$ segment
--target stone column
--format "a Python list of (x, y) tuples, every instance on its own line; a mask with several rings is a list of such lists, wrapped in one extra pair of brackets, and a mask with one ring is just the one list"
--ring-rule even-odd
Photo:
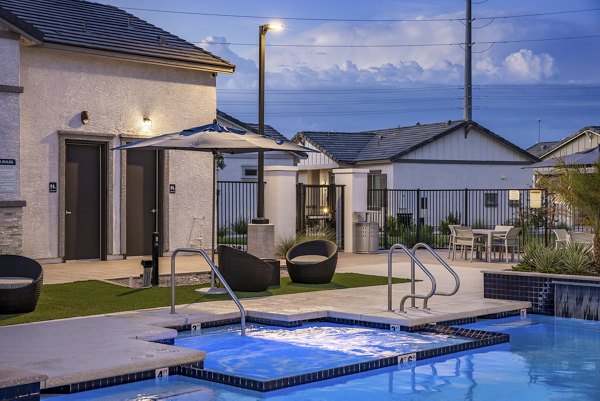
[(287, 166), (266, 166), (264, 178), (266, 183), (265, 190), (265, 216), (274, 226), (274, 238), (276, 243), (283, 238), (294, 236), (296, 233), (296, 216), (297, 210), (296, 197), (297, 167)]
[(367, 210), (367, 179), (368, 169), (358, 169), (353, 168), (349, 169), (334, 169), (335, 181), (335, 185), (344, 185), (344, 252), (354, 252), (354, 240), (355, 236), (354, 227), (354, 217), (355, 213), (365, 213)]
[(18, 35), (0, 28), (0, 141), (1, 145), (0, 150), (0, 254), (23, 254), (23, 238), (22, 209), (26, 203), (21, 199), (20, 182), (20, 94), (24, 91), (20, 84), (20, 44)]

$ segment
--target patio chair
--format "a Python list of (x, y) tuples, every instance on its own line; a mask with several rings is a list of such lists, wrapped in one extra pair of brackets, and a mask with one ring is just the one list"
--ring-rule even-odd
[(461, 254), (464, 253), (465, 260), (467, 257), (467, 247), (470, 247), (471, 251), (471, 263), (473, 260), (473, 252), (481, 250), (485, 250), (485, 243), (482, 236), (474, 234), (471, 227), (455, 226), (454, 228), (455, 232), (455, 236), (453, 245), (453, 249), (452, 260), (455, 260), (455, 252), (457, 246), (461, 247)]
[(258, 292), (265, 291), (271, 285), (273, 273), (273, 266), (267, 262), (255, 256), (240, 250), (224, 245), (219, 245), (218, 250), (218, 268), (227, 283), (233, 291)]
[(448, 258), (450, 258), (452, 249), (456, 234), (455, 229), (455, 227), (459, 227), (462, 225), (448, 225), (449, 231), (450, 229), (449, 243), (448, 254)]
[(337, 245), (331, 241), (325, 240), (313, 240), (298, 244), (290, 249), (286, 255), (286, 262), (288, 273), (293, 283), (318, 284), (329, 283), (334, 275), (337, 264), (338, 252)]
[(570, 241), (570, 237), (568, 232), (564, 229), (553, 229), (553, 232), (556, 238), (555, 241), (555, 247), (558, 248), (565, 247)]
[(32, 312), (36, 307), (40, 295), (43, 282), (43, 270), (40, 264), (34, 260), (26, 257), (15, 255), (0, 255), (0, 314), (18, 314)]
[(575, 231), (574, 231), (570, 233), (570, 242), (583, 244), (589, 246), (593, 246), (594, 237), (594, 233)]
[(520, 259), (520, 246), (519, 235), (521, 231), (521, 227), (511, 227), (506, 234), (502, 237), (494, 238), (491, 245), (492, 249), (500, 248), (500, 257), (501, 259), (504, 251), (506, 252), (506, 262), (509, 263), (508, 254), (510, 248), (511, 251), (511, 260), (514, 260), (514, 256), (515, 248), (517, 255), (519, 261)]
[(514, 226), (508, 225), (497, 225), (494, 227), (494, 231), (504, 231), (504, 233), (500, 234), (493, 234), (493, 239), (498, 238), (503, 238), (507, 235), (505, 234)]

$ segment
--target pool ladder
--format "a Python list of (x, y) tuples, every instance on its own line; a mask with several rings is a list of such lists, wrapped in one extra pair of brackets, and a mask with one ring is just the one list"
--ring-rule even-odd
[(171, 258), (171, 314), (175, 314), (175, 261), (177, 254), (181, 252), (201, 254), (210, 267), (212, 271), (218, 278), (230, 296), (237, 306), (240, 312), (241, 322), (241, 335), (245, 337), (246, 316), (246, 312), (238, 298), (228, 284), (212, 261), (208, 256), (204, 250), (197, 248), (178, 248), (172, 253)]
[[(460, 280), (457, 274), (430, 246), (424, 243), (418, 243), (411, 249), (402, 244), (394, 244), (390, 249), (388, 255), (388, 311), (392, 311), (392, 266), (394, 250), (399, 249), (408, 255), (411, 260), (411, 293), (402, 298), (400, 304), (400, 312), (405, 312), (405, 303), (407, 299), (411, 298), (411, 307), (416, 309), (415, 302), (416, 299), (423, 299), (423, 309), (428, 310), (427, 302), (433, 295), (450, 296), (456, 294), (460, 286)], [(431, 254), (448, 270), (455, 280), (455, 286), (453, 290), (449, 292), (436, 292), (437, 284), (434, 276), (422, 263), (416, 256), (417, 249), (425, 249)], [(427, 276), (431, 282), (431, 290), (426, 294), (416, 294), (415, 289), (415, 266), (418, 266)]]

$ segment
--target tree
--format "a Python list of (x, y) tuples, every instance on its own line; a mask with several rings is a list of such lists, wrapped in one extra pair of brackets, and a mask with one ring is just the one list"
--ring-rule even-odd
[(594, 231), (593, 250), (596, 266), (600, 266), (600, 159), (590, 167), (584, 166), (568, 165), (561, 163), (555, 167), (552, 175), (543, 175), (538, 178), (538, 185), (548, 190), (550, 195), (557, 201), (565, 204), (574, 210), (582, 211), (584, 215), (583, 219), (585, 224), (590, 226)]

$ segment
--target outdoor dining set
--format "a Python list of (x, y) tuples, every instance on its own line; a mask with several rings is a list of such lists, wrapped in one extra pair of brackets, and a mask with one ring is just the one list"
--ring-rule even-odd
[[(499, 252), (499, 258), (504, 260), (509, 264), (509, 251), (511, 256), (510, 261), (514, 260), (515, 253), (520, 261), (520, 243), (519, 236), (521, 231), (520, 227), (497, 225), (492, 229), (484, 229), (474, 228), (458, 225), (449, 225), (450, 232), (448, 254), (448, 258), (455, 260), (457, 248), (460, 252), (460, 255), (464, 255), (465, 260), (468, 256), (472, 262), (474, 257), (479, 258), (483, 251), (486, 262), (491, 262), (493, 257)], [(593, 233), (577, 231), (569, 232), (564, 229), (554, 229), (555, 245), (558, 248), (563, 247), (571, 243), (579, 243), (591, 247), (593, 244)]]
[(520, 227), (498, 225), (493, 229), (476, 229), (469, 227), (458, 225), (449, 225), (450, 233), (448, 258), (455, 259), (457, 247), (466, 259), (467, 253), (470, 250), (470, 259), (473, 260), (474, 254), (477, 258), (483, 250), (485, 254), (485, 260), (490, 263), (492, 259), (492, 254), (499, 250), (500, 258), (504, 255), (508, 264), (508, 255), (510, 250), (512, 261), (514, 258), (514, 254), (520, 255), (519, 240)]

